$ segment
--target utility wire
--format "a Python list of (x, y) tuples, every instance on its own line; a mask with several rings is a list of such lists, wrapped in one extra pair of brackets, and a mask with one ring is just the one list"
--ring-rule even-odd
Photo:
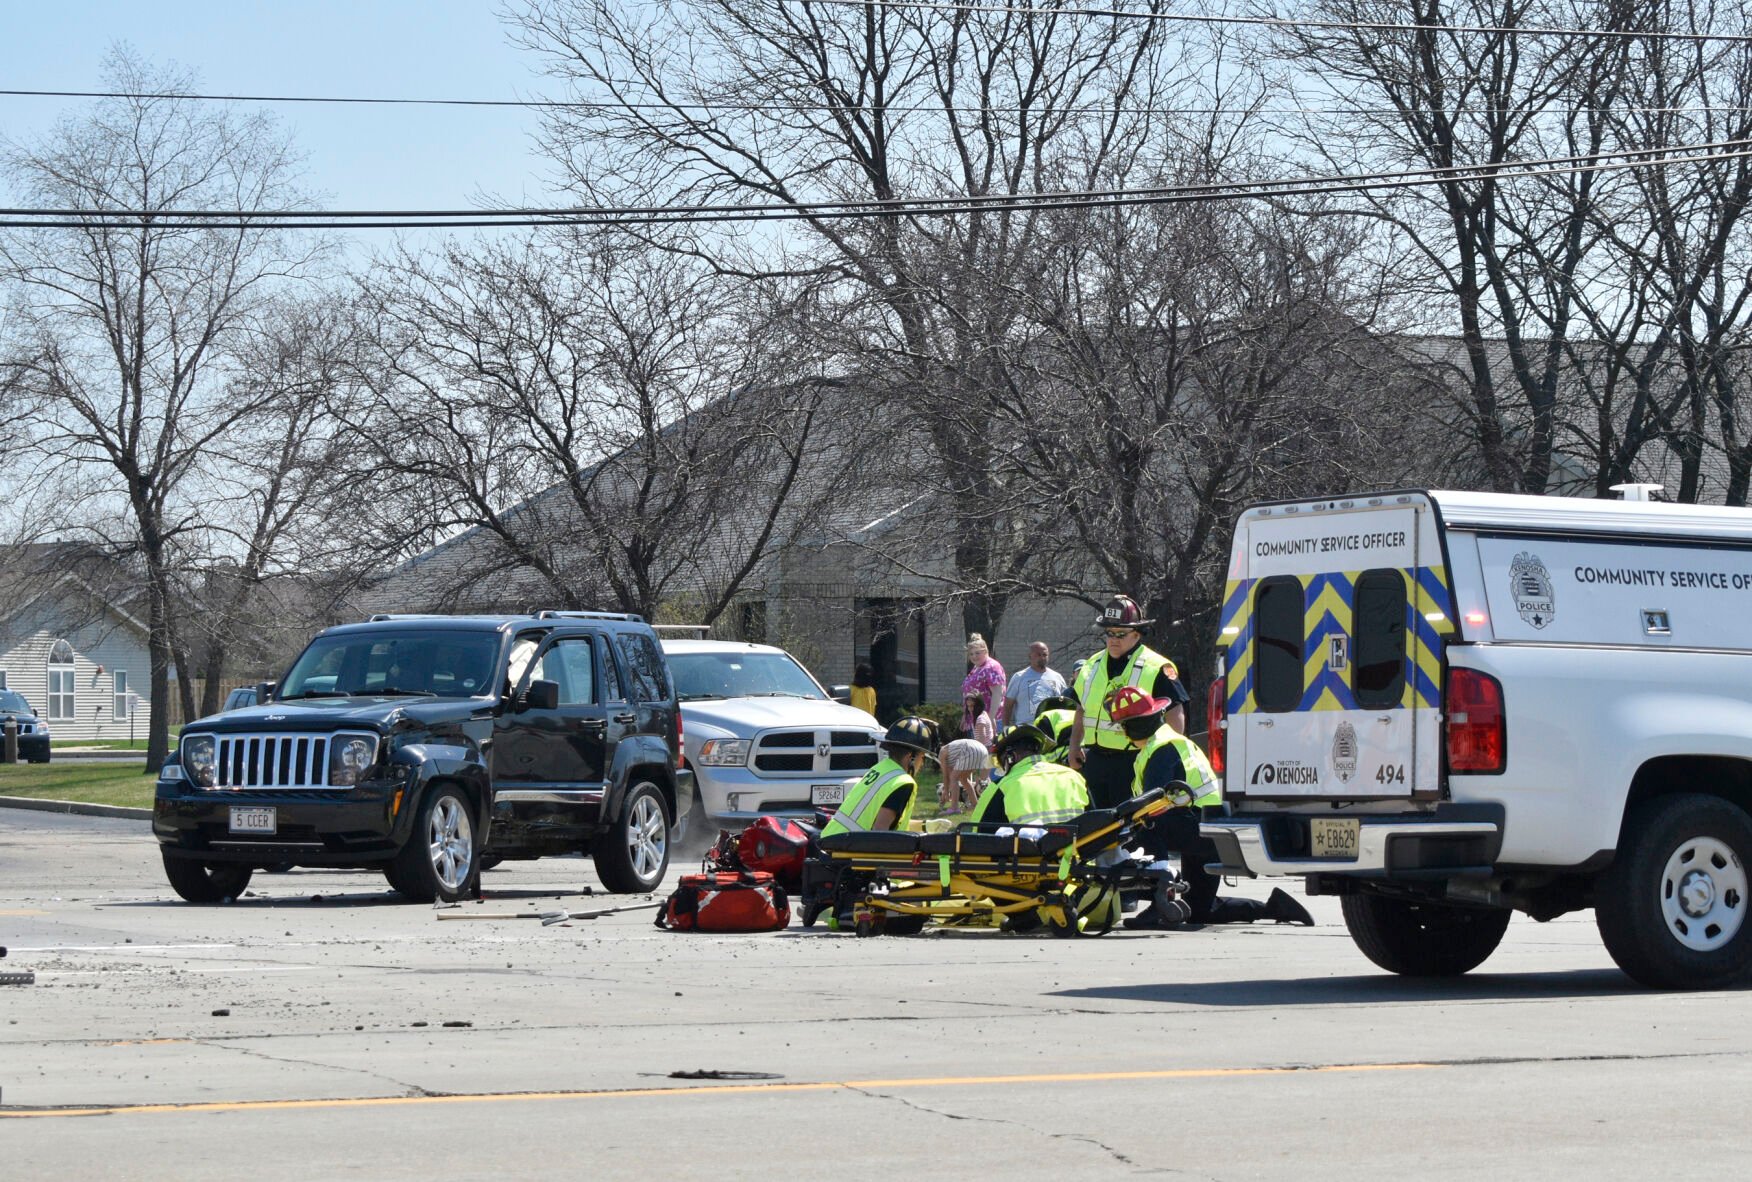
[(780, 209), (803, 212), (828, 211), (849, 207), (905, 210), (919, 206), (952, 204), (974, 206), (1023, 200), (1046, 201), (1123, 197), (1136, 194), (1191, 193), (1232, 190), (1239, 183), (1262, 189), (1278, 186), (1337, 185), (1428, 176), (1440, 178), (1513, 168), (1524, 169), (1611, 160), (1639, 160), (1676, 153), (1704, 153), (1724, 149), (1752, 149), (1752, 137), (1702, 143), (1661, 146), (1467, 165), (1427, 166), (1401, 170), (1305, 176), (1237, 182), (1200, 182), (1140, 189), (1061, 190), (1030, 193), (952, 194), (912, 198), (839, 199), (772, 203), (717, 203), (687, 206), (563, 207), (524, 207), (423, 210), (281, 210), (26, 208), (0, 208), (0, 216), (44, 216), (195, 220), (277, 219), (307, 217), (338, 220), (380, 218), (415, 219), (454, 217), (551, 217), (615, 215), (636, 216), (742, 213), (756, 214)]
[[(932, 104), (700, 102), (634, 102), (615, 100), (535, 100), (289, 95), (268, 95), (0, 89), (0, 97), (64, 98), (308, 104), (347, 104), (502, 108), (553, 108), (597, 111), (634, 110), (759, 113), (838, 111), (865, 113), (947, 113), (968, 114), (1021, 112), (1025, 108), (993, 105), (975, 106)], [(1036, 107), (1027, 109), (1056, 113), (1166, 115), (1347, 115), (1398, 114), (1398, 108), (1351, 106), (1185, 106), (1179, 107), (1083, 105), (1072, 107)], [(1733, 105), (1641, 106), (1571, 106), (1550, 110), (1553, 115), (1585, 111), (1673, 114), (1752, 111), (1752, 104)], [(1508, 113), (1516, 108), (1462, 108), (1463, 113), (1486, 115)]]
[(1397, 32), (1425, 32), (1581, 38), (1642, 38), (1666, 41), (1752, 43), (1752, 34), (1710, 34), (1539, 26), (1456, 25), (1371, 21), (1346, 21), (1316, 18), (1249, 16), (1142, 11), (1133, 9), (952, 3), (939, 0), (776, 0), (782, 4), (949, 12), (971, 14), (1128, 18), (1165, 22), (1339, 31)]
[[(992, 212), (1028, 212), (1342, 194), (1436, 185), (1458, 180), (1500, 180), (1615, 171), (1672, 164), (1752, 159), (1749, 141), (1729, 141), (1739, 149), (1726, 152), (1698, 152), (1693, 148), (1640, 150), (1639, 158), (1606, 162), (1624, 153), (1558, 159), (1570, 162), (1556, 167), (1536, 161), (1359, 175), (1353, 178), (1304, 178), (1131, 190), (1083, 191), (1056, 194), (857, 201), (796, 205), (586, 208), (548, 211), (536, 217), (523, 210), (508, 218), (473, 210), (465, 221), (443, 212), (436, 221), (383, 211), (358, 216), (383, 219), (339, 223), (320, 213), (243, 211), (175, 212), (85, 211), (75, 220), (41, 220), (68, 216), (65, 211), (0, 211), (0, 228), (133, 229), (162, 224), (167, 228), (252, 228), (267, 230), (461, 228), (528, 228), (546, 226), (643, 226), (673, 224), (951, 216)], [(1644, 158), (1650, 152), (1692, 151), (1698, 154)]]

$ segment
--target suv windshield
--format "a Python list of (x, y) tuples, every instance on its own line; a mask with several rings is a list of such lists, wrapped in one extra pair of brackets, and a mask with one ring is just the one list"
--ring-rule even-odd
[(441, 697), (470, 697), (492, 692), (492, 679), (501, 639), (497, 632), (466, 632), (450, 630), (400, 630), (353, 633), (316, 638), (300, 656), (286, 677), (278, 696), (285, 699), (331, 695), (431, 695)]
[(820, 700), (825, 697), (809, 674), (788, 654), (764, 652), (707, 652), (666, 655), (675, 680), (679, 701), (737, 697), (788, 696)]
[(31, 713), (31, 709), (28, 703), (22, 695), (15, 692), (0, 690), (0, 712), (15, 713)]

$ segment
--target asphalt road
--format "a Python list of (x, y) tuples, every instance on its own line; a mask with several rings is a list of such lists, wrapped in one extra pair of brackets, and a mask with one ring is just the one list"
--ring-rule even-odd
[[(143, 823), (4, 811), (0, 823), (0, 968), (36, 971), (34, 987), (0, 987), (0, 1177), (235, 1179), (620, 1178), (1167, 1177), (1312, 1179), (1738, 1175), (1751, 1150), (1752, 1031), (1745, 992), (1661, 996), (1636, 989), (1609, 964), (1587, 915), (1539, 926), (1519, 917), (1486, 970), (1452, 982), (1413, 982), (1380, 974), (1352, 948), (1331, 900), (1310, 900), (1319, 928), (1236, 927), (1067, 941), (980, 931), (865, 940), (810, 931), (724, 938), (656, 932), (646, 911), (547, 928), (526, 920), (439, 921), (433, 908), (397, 904), (377, 877), (316, 872), (256, 876), (249, 895), (229, 906), (194, 908), (173, 900)], [(481, 913), (583, 908), (588, 862), (562, 858), (492, 871)], [(675, 1078), (696, 1070), (761, 1074), (732, 1082)]]

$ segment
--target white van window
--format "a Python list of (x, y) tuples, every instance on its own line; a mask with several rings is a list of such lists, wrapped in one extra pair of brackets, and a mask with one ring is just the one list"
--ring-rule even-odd
[(1255, 592), (1254, 623), (1256, 639), (1255, 652), (1255, 699), (1260, 710), (1271, 712), (1283, 712), (1295, 709), (1303, 695), (1304, 595), (1300, 581), (1293, 577), (1281, 576), (1262, 580)]
[(1354, 624), (1353, 685), (1357, 706), (1367, 709), (1388, 709), (1401, 705), (1405, 682), (1407, 592), (1404, 574), (1394, 569), (1376, 569), (1361, 573), (1355, 585), (1353, 599)]

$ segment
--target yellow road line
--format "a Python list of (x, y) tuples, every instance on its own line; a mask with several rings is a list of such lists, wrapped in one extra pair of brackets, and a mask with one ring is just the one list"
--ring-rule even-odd
[(1337, 1064), (1306, 1067), (1294, 1066), (980, 1076), (933, 1077), (789, 1083), (759, 1083), (616, 1090), (592, 1090), (369, 1097), (266, 1101), (242, 1101), (40, 1109), (0, 1109), (0, 1119), (268, 1111), (542, 1101), (626, 1099), (735, 1094), (813, 1092), (1107, 1082), (1396, 1071), (1436, 1069), (1440, 1064), (1406, 1062), (1394, 1063)]

